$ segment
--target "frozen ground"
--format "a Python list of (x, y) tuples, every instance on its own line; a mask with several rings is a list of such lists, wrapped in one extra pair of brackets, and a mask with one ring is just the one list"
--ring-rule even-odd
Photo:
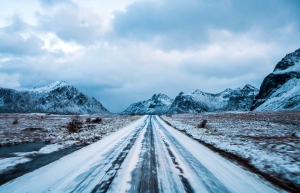
[(15, 165), (23, 163), (29, 162), (31, 159), (24, 157), (12, 157), (8, 158), (0, 158), (0, 174), (8, 171), (12, 169)]
[(234, 164), (208, 149), (204, 146), (164, 123), (158, 116), (145, 116), (131, 124), (94, 143), (30, 173), (24, 175), (0, 186), (0, 192), (76, 192), (165, 192), (169, 193), (178, 192), (196, 192), (207, 193), (218, 192), (227, 193), (232, 192), (263, 193), (284, 192), (255, 175)]
[[(115, 131), (127, 125), (133, 121), (139, 118), (139, 116), (113, 115), (75, 115), (63, 115), (31, 114), (15, 114), (0, 114), (0, 147), (4, 146), (30, 142), (44, 141), (52, 143), (69, 143), (68, 141), (80, 143), (90, 143), (98, 140), (107, 134)], [(81, 129), (77, 132), (69, 132), (67, 128), (68, 123), (74, 118), (78, 118), (83, 124)], [(94, 122), (92, 121), (98, 117), (103, 120), (99, 122)], [(86, 122), (86, 118), (91, 118), (91, 122)], [(17, 123), (13, 124), (14, 120), (17, 120)]]
[[(29, 114), (0, 114), (0, 177), (8, 172), (14, 171), (16, 165), (28, 162), (30, 164), (32, 160), (38, 155), (50, 154), (69, 147), (88, 144), (95, 142), (107, 135), (118, 130), (123, 127), (138, 119), (140, 116), (126, 116), (124, 115), (120, 116), (114, 115), (95, 115), (91, 116), (87, 115), (75, 116), (65, 115)], [(33, 151), (33, 150), (24, 151), (24, 147), (21, 152), (16, 151), (5, 154), (2, 147), (26, 143), (30, 143), (31, 142), (47, 142), (46, 146), (43, 146)], [(73, 118), (76, 118), (83, 123), (78, 131), (74, 132), (69, 132), (67, 125)], [(97, 117), (101, 118), (101, 121), (94, 121)], [(91, 118), (91, 122), (86, 122), (87, 118)]]
[[(236, 155), (237, 159), (242, 158), (242, 161), (247, 162), (248, 165), (252, 166), (264, 175), (268, 176), (280, 185), (288, 189), (290, 188), (294, 190), (300, 189), (300, 111), (284, 111), (282, 112), (242, 112), (195, 114), (184, 114), (168, 116), (162, 116), (163, 119), (173, 126), (201, 142), (212, 146), (219, 150), (225, 151), (232, 155)], [(203, 120), (207, 120), (207, 124), (204, 129), (198, 126)]]

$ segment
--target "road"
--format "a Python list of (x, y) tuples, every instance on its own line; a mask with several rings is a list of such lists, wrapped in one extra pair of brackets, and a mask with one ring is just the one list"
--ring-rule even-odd
[(50, 164), (0, 186), (0, 192), (39, 192), (145, 192), (189, 192), (214, 193), (218, 192), (227, 193), (231, 192), (244, 193), (263, 193), (282, 192), (250, 172), (246, 171), (215, 153), (188, 137), (164, 123), (158, 116), (145, 116), (132, 124), (112, 134), (93, 144), (83, 148)]

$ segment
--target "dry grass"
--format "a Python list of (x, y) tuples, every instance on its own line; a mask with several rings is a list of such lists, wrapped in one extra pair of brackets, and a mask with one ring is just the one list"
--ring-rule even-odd
[[(11, 145), (29, 142), (44, 141), (53, 143), (66, 141), (69, 140), (77, 141), (80, 143), (90, 143), (98, 140), (108, 133), (113, 132), (129, 124), (133, 121), (137, 120), (140, 116), (114, 115), (102, 115), (98, 116), (88, 115), (60, 115), (38, 114), (19, 114), (15, 113), (9, 114), (2, 113), (0, 116), (0, 147), (3, 146)], [(73, 119), (78, 119), (81, 123), (80, 128), (76, 126), (75, 131), (73, 126), (70, 130), (70, 128)], [(13, 120), (18, 120), (18, 124), (12, 124)], [(89, 120), (85, 122), (82, 120)]]

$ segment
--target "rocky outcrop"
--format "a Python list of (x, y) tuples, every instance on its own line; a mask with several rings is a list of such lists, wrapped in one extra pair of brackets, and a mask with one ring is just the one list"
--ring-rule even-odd
[(274, 71), (265, 78), (262, 83), (258, 94), (255, 99), (253, 104), (250, 110), (263, 110), (267, 111), (282, 110), (300, 110), (300, 48), (294, 52), (286, 55), (275, 67)]
[(82, 114), (105, 113), (110, 113), (102, 104), (93, 97), (89, 97), (79, 91), (74, 87), (62, 81), (56, 81), (45, 86), (37, 88), (29, 89), (21, 89), (17, 90), (4, 88), (0, 88), (0, 113), (44, 113), (67, 114)]

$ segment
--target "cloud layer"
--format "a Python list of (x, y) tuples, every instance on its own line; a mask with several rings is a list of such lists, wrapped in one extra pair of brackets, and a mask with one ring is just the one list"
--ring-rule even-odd
[[(46, 84), (56, 80), (64, 80), (77, 87), (88, 95), (93, 96), (103, 103), (111, 112), (119, 112), (128, 107), (131, 103), (150, 98), (155, 93), (164, 93), (174, 98), (180, 91), (189, 92), (199, 89), (208, 92), (219, 92), (228, 87), (232, 88), (241, 87), (248, 83), (258, 87), (266, 75), (272, 71), (277, 62), (287, 54), (299, 48), (300, 38), (299, 33), (300, 29), (299, 12), (300, 4), (298, 0), (275, 1), (268, 0), (264, 1), (256, 0), (247, 1), (229, 0), (219, 0), (215, 1), (203, 0), (176, 1), (166, 0), (161, 1), (139, 0), (118, 1), (114, 0), (114, 4), (102, 4), (98, 1), (88, 0), (85, 5), (80, 1), (65, 0), (61, 1), (35, 1), (26, 13), (26, 7), (21, 10), (11, 5), (16, 1), (6, 1), (0, 2), (10, 10), (10, 14), (0, 15), (0, 43), (0, 87), (33, 87)], [(104, 9), (109, 7), (109, 13)]]

